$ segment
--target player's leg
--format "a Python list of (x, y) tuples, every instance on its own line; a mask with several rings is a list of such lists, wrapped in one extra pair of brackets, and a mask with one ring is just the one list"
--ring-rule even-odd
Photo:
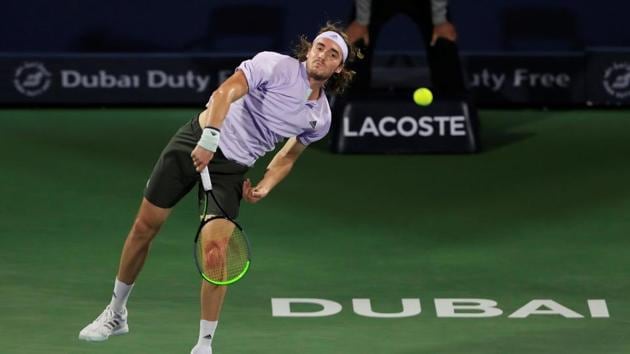
[[(202, 280), (200, 297), (201, 313), (198, 342), (192, 350), (191, 354), (212, 354), (211, 345), (218, 322), (221, 310), (227, 290), (227, 286), (217, 286)], [(223, 224), (218, 222), (214, 222), (206, 225), (210, 228), (202, 232), (208, 232), (211, 239), (215, 240), (207, 251), (215, 253), (209, 258), (208, 262), (224, 262), (226, 255), (223, 253), (227, 246), (228, 239), (232, 233), (234, 226), (230, 221)], [(216, 267), (216, 264), (207, 264), (211, 267)]]
[(128, 333), (126, 303), (134, 283), (146, 259), (152, 241), (169, 215), (171, 210), (193, 187), (198, 182), (198, 177), (190, 157), (190, 153), (201, 135), (198, 125), (194, 126), (196, 119), (181, 127), (164, 149), (155, 166), (145, 190), (143, 199), (140, 208), (125, 242), (121, 256), (120, 262), (111, 302), (97, 319), (83, 329), (79, 335), (80, 340), (99, 341), (105, 340), (111, 335)]
[(121, 256), (117, 277), (122, 282), (128, 284), (133, 284), (138, 275), (141, 270), (147, 256), (151, 242), (157, 234), (171, 212), (171, 208), (162, 208), (153, 204), (145, 198), (143, 198), (139, 211), (125, 242)]
[[(228, 160), (219, 149), (212, 160), (211, 173), (219, 173), (213, 176), (213, 189), (215, 196), (228, 215), (234, 219), (238, 217), (242, 192), (242, 186), (248, 167), (237, 164)], [(200, 298), (201, 316), (198, 341), (190, 354), (212, 354), (211, 346), (228, 286), (218, 286), (202, 281)], [(217, 253), (211, 260), (221, 261), (225, 255), (220, 251), (226, 249), (220, 245), (226, 245), (235, 226), (231, 222), (206, 224), (210, 229), (202, 231), (210, 234), (215, 248), (208, 251)], [(211, 200), (208, 213), (218, 215), (223, 214)]]
[(160, 208), (143, 198), (137, 215), (123, 247), (118, 273), (110, 303), (98, 318), (80, 331), (79, 338), (88, 341), (104, 341), (110, 336), (128, 333), (126, 302), (131, 292), (134, 283), (145, 261), (151, 243), (170, 214), (171, 208)]
[[(207, 233), (208, 237), (206, 237), (210, 242), (206, 251), (212, 254), (207, 258), (209, 263), (207, 266), (215, 269), (222, 264), (224, 264), (227, 257), (225, 253), (231, 236), (235, 227), (233, 223), (224, 219), (219, 219), (207, 224), (202, 232)], [(219, 316), (227, 288), (226, 286), (217, 286), (204, 281), (203, 280), (201, 290), (201, 319), (208, 321), (218, 321)]]
[(198, 341), (194, 348), (192, 349), (191, 354), (212, 354), (212, 342), (216, 328), (218, 324), (219, 317), (227, 290), (227, 286), (218, 286), (207, 283), (209, 282), (202, 281), (201, 290), (201, 316)]
[(204, 281), (201, 288), (201, 319), (208, 321), (218, 321), (228, 286), (216, 286)]

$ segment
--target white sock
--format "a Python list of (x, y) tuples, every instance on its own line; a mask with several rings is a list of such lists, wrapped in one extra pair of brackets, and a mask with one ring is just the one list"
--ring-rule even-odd
[(212, 340), (214, 336), (214, 333), (218, 324), (218, 321), (214, 321), (200, 320), (200, 326), (199, 337), (198, 341), (197, 346), (207, 348), (211, 347)]
[(124, 283), (120, 281), (116, 277), (114, 288), (110, 305), (113, 311), (118, 313), (122, 313), (125, 307), (129, 296), (134, 285), (134, 284), (129, 285)]

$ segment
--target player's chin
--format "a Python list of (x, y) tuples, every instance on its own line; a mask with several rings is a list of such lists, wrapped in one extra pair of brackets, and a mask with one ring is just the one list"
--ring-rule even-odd
[(333, 73), (328, 72), (324, 70), (320, 70), (312, 69), (309, 74), (314, 79), (318, 81), (324, 81), (330, 78), (332, 74)]

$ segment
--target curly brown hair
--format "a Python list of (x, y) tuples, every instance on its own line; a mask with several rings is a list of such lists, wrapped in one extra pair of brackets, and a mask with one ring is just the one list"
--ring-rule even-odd
[[(327, 81), (325, 88), (336, 94), (341, 94), (349, 85), (355, 75), (355, 71), (349, 69), (345, 66), (350, 62), (354, 61), (357, 57), (362, 58), (362, 55), (354, 45), (350, 43), (347, 36), (343, 30), (337, 23), (327, 22), (319, 31), (317, 35), (327, 31), (333, 31), (339, 34), (345, 42), (348, 48), (348, 56), (340, 73), (334, 73)], [(311, 48), (312, 42), (308, 40), (306, 36), (302, 35), (299, 38), (299, 42), (294, 49), (294, 56), (301, 62), (306, 60), (307, 53)]]

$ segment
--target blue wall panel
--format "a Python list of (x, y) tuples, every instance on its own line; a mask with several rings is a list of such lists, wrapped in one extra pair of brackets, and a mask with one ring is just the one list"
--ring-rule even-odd
[[(347, 20), (353, 1), (325, 0), (311, 2), (270, 0), (248, 1), (233, 0), (209, 1), (191, 0), (187, 1), (145, 0), (59, 0), (10, 0), (3, 3), (0, 13), (0, 51), (34, 52), (67, 51), (120, 51), (131, 52), (153, 51), (172, 52), (201, 51), (256, 50), (257, 40), (242, 38), (232, 48), (210, 47), (206, 42), (210, 28), (210, 14), (212, 9), (229, 4), (263, 3), (280, 7), (284, 10), (283, 30), (280, 36), (283, 50), (287, 50), (298, 34), (309, 34), (328, 19)], [(503, 18), (504, 11), (509, 8), (538, 6), (565, 9), (575, 22), (574, 36), (586, 46), (630, 46), (630, 26), (624, 25), (630, 9), (630, 2), (606, 0), (595, 1), (577, 0), (483, 0), (479, 1), (453, 0), (451, 4), (454, 22), (458, 25), (461, 48), (466, 51), (506, 51)], [(396, 18), (385, 28), (376, 45), (379, 50), (400, 51), (421, 50), (419, 35), (409, 20), (401, 16)], [(527, 50), (553, 50), (555, 43), (544, 42), (531, 42), (523, 47)], [(245, 26), (238, 21), (235, 15), (234, 26)], [(531, 21), (532, 28), (542, 25), (538, 22)]]

